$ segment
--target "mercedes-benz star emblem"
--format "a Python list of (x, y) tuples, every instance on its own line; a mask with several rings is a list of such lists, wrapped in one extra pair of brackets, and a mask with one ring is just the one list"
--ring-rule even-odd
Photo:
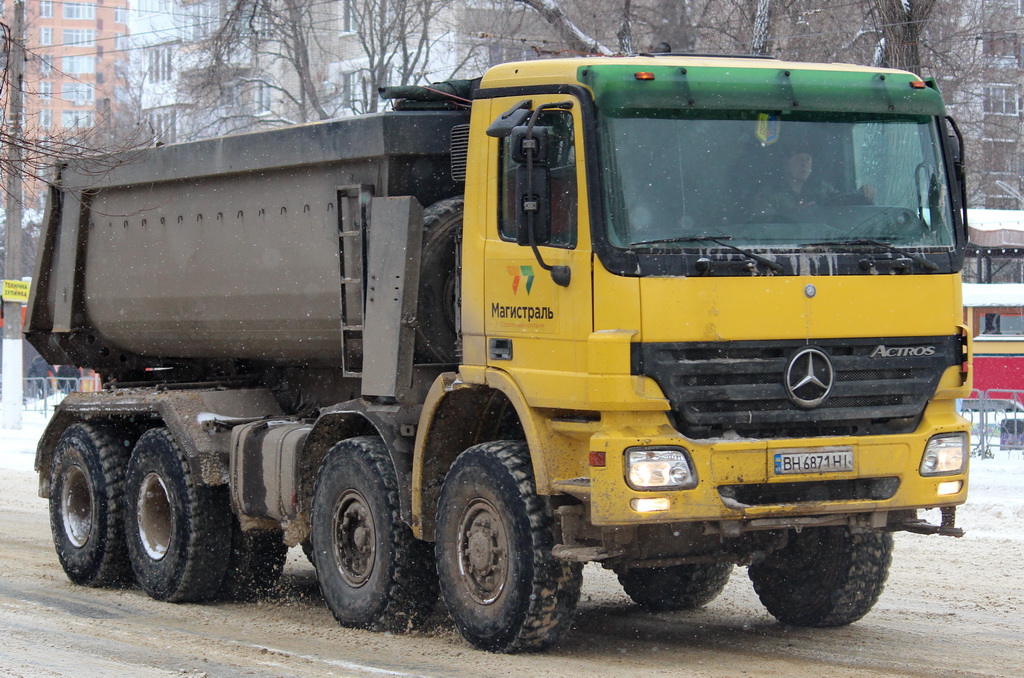
[(797, 406), (808, 409), (817, 407), (829, 396), (834, 383), (834, 369), (828, 356), (822, 351), (816, 348), (804, 348), (793, 357), (786, 368), (785, 383), (790, 398)]

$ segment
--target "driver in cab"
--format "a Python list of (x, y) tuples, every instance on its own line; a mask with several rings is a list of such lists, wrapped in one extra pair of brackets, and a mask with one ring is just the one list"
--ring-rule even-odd
[(763, 215), (798, 216), (801, 211), (813, 207), (827, 205), (859, 205), (872, 204), (875, 197), (875, 188), (870, 185), (863, 185), (853, 192), (843, 193), (814, 175), (814, 158), (809, 149), (797, 147), (786, 156), (780, 175), (762, 185), (755, 197), (755, 210)]

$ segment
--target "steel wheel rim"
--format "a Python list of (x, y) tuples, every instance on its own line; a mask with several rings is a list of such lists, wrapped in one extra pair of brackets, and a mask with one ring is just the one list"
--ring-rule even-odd
[(367, 502), (361, 493), (353, 489), (349, 489), (342, 494), (337, 503), (333, 519), (332, 530), (334, 545), (333, 551), (336, 566), (343, 579), (352, 587), (357, 588), (365, 584), (373, 572), (375, 561), (376, 530), (372, 515)]
[(169, 549), (173, 522), (172, 507), (166, 486), (162, 478), (156, 473), (149, 473), (143, 480), (137, 498), (136, 511), (140, 541), (147, 555), (154, 561), (163, 560)]
[(80, 466), (74, 465), (68, 470), (62, 483), (61, 498), (61, 508), (64, 531), (67, 538), (72, 545), (77, 548), (83, 548), (88, 542), (93, 528), (94, 502), (92, 488), (86, 473)]
[(459, 526), (458, 539), (458, 555), (459, 573), (468, 595), (479, 604), (486, 605), (493, 603), (502, 595), (508, 575), (508, 557), (509, 547), (507, 531), (500, 514), (490, 502), (482, 498), (476, 498), (463, 511)]

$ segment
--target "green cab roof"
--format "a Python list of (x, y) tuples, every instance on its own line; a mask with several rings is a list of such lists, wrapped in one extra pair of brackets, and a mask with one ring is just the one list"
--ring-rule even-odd
[(646, 109), (799, 111), (869, 113), (944, 116), (945, 109), (941, 96), (932, 83), (924, 83), (911, 73), (886, 69), (818, 69), (803, 67), (791, 68), (779, 62), (777, 68), (761, 63), (754, 67), (746, 67), (735, 60), (728, 65), (691, 65), (639, 63), (591, 63), (579, 66), (577, 73), (578, 80), (591, 89), (598, 107), (607, 114)]

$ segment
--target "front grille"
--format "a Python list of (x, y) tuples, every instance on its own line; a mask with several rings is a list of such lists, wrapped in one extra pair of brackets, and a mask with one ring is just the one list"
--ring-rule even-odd
[[(693, 438), (716, 437), (728, 431), (764, 438), (896, 433), (913, 431), (945, 368), (963, 362), (963, 346), (958, 336), (797, 341), (690, 343), (651, 343), (635, 345), (633, 357), (633, 373), (654, 378), (669, 398), (677, 429)], [(828, 397), (814, 408), (799, 407), (790, 396), (785, 381), (787, 367), (798, 351), (813, 346), (828, 356), (834, 371), (834, 384)], [(931, 355), (899, 355), (915, 349)]]
[(738, 485), (728, 485), (719, 487), (719, 494), (724, 499), (750, 506), (819, 502), (865, 500), (884, 501), (895, 495), (900, 483), (896, 476), (870, 479), (855, 479), (803, 482)]

